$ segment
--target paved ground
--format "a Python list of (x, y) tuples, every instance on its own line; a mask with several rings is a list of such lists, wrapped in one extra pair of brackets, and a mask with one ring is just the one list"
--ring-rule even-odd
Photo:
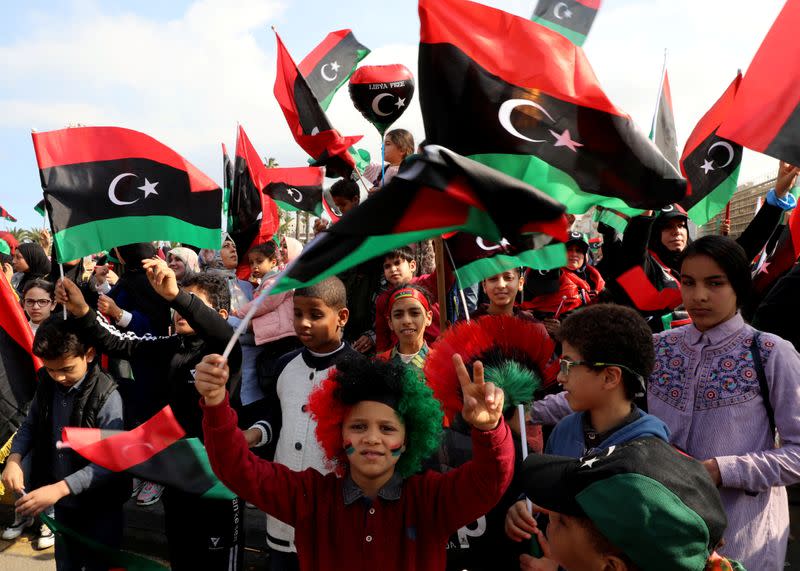
[[(126, 505), (127, 526), (126, 530), (125, 549), (154, 558), (166, 563), (167, 552), (163, 529), (163, 509), (160, 502), (153, 506), (141, 508), (130, 502)], [(0, 568), (4, 571), (54, 571), (55, 565), (52, 549), (41, 552), (32, 549), (32, 542), (35, 538), (34, 533), (27, 533), (14, 542), (0, 540)], [(267, 560), (264, 550), (265, 519), (260, 511), (248, 508), (246, 515), (246, 539), (245, 568), (248, 571), (262, 570), (266, 568)], [(786, 568), (800, 570), (800, 489), (791, 496), (792, 531)], [(4, 527), (13, 520), (13, 510), (7, 502), (7, 498), (0, 498), (0, 526)]]

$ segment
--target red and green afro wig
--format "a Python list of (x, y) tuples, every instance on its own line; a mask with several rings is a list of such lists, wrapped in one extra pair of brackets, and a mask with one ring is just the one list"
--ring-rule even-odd
[(362, 401), (374, 401), (383, 403), (393, 408), (404, 425), (406, 432), (405, 449), (396, 466), (396, 471), (405, 478), (419, 471), (423, 461), (430, 457), (439, 447), (442, 431), (443, 414), (439, 402), (434, 398), (432, 390), (407, 366), (389, 361), (361, 359), (355, 359), (339, 364), (333, 373), (309, 395), (309, 406), (312, 417), (317, 423), (316, 435), (331, 469), (342, 475), (348, 462), (343, 446), (342, 431), (343, 423), (351, 407)]

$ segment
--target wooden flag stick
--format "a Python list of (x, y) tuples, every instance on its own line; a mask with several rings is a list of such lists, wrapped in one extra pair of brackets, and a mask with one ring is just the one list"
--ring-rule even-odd
[(444, 333), (447, 328), (446, 280), (445, 271), (444, 245), (442, 237), (437, 237), (433, 239), (435, 255), (435, 265), (437, 273), (437, 295), (439, 307), (439, 316), (440, 334)]

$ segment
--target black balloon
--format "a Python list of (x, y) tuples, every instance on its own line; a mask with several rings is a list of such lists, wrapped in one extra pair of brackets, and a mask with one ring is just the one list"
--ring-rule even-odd
[(378, 66), (363, 66), (357, 69), (350, 79), (349, 88), (350, 95), (356, 109), (383, 135), (386, 131), (407, 109), (413, 97), (415, 86), (413, 75), (405, 66), (398, 64)]

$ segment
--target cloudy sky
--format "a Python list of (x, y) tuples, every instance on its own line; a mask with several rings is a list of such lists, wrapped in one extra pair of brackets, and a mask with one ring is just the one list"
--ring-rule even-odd
[[(260, 155), (276, 157), (282, 166), (304, 165), (306, 156), (293, 140), (272, 92), (275, 74), (275, 38), (269, 26), (275, 26), (298, 63), (330, 31), (350, 27), (358, 39), (373, 50), (363, 64), (404, 63), (415, 73), (419, 25), (415, 0), (130, 0), (27, 0), (6, 5), (0, 27), (0, 204), (19, 219), (19, 226), (42, 225), (32, 208), (42, 195), (29, 131), (59, 129), (71, 123), (123, 126), (145, 132), (176, 150), (217, 181), (221, 181), (220, 141), (234, 149), (236, 122), (243, 124)], [(665, 47), (669, 52), (668, 62), (678, 135), (681, 146), (697, 121), (726, 88), (739, 68), (745, 70), (784, 2), (779, 0), (605, 0), (584, 48), (610, 99), (633, 117), (643, 130), (649, 131)], [(376, 131), (355, 111), (344, 88), (335, 98), (327, 114), (342, 135), (366, 135), (361, 146), (378, 156), (381, 143)], [(742, 181), (760, 178), (775, 171), (775, 160), (748, 151), (744, 156)], [(482, 0), (486, 4), (526, 17), (530, 15), (536, 0)], [(410, 129), (418, 139), (424, 134), (417, 100), (395, 126)]]

